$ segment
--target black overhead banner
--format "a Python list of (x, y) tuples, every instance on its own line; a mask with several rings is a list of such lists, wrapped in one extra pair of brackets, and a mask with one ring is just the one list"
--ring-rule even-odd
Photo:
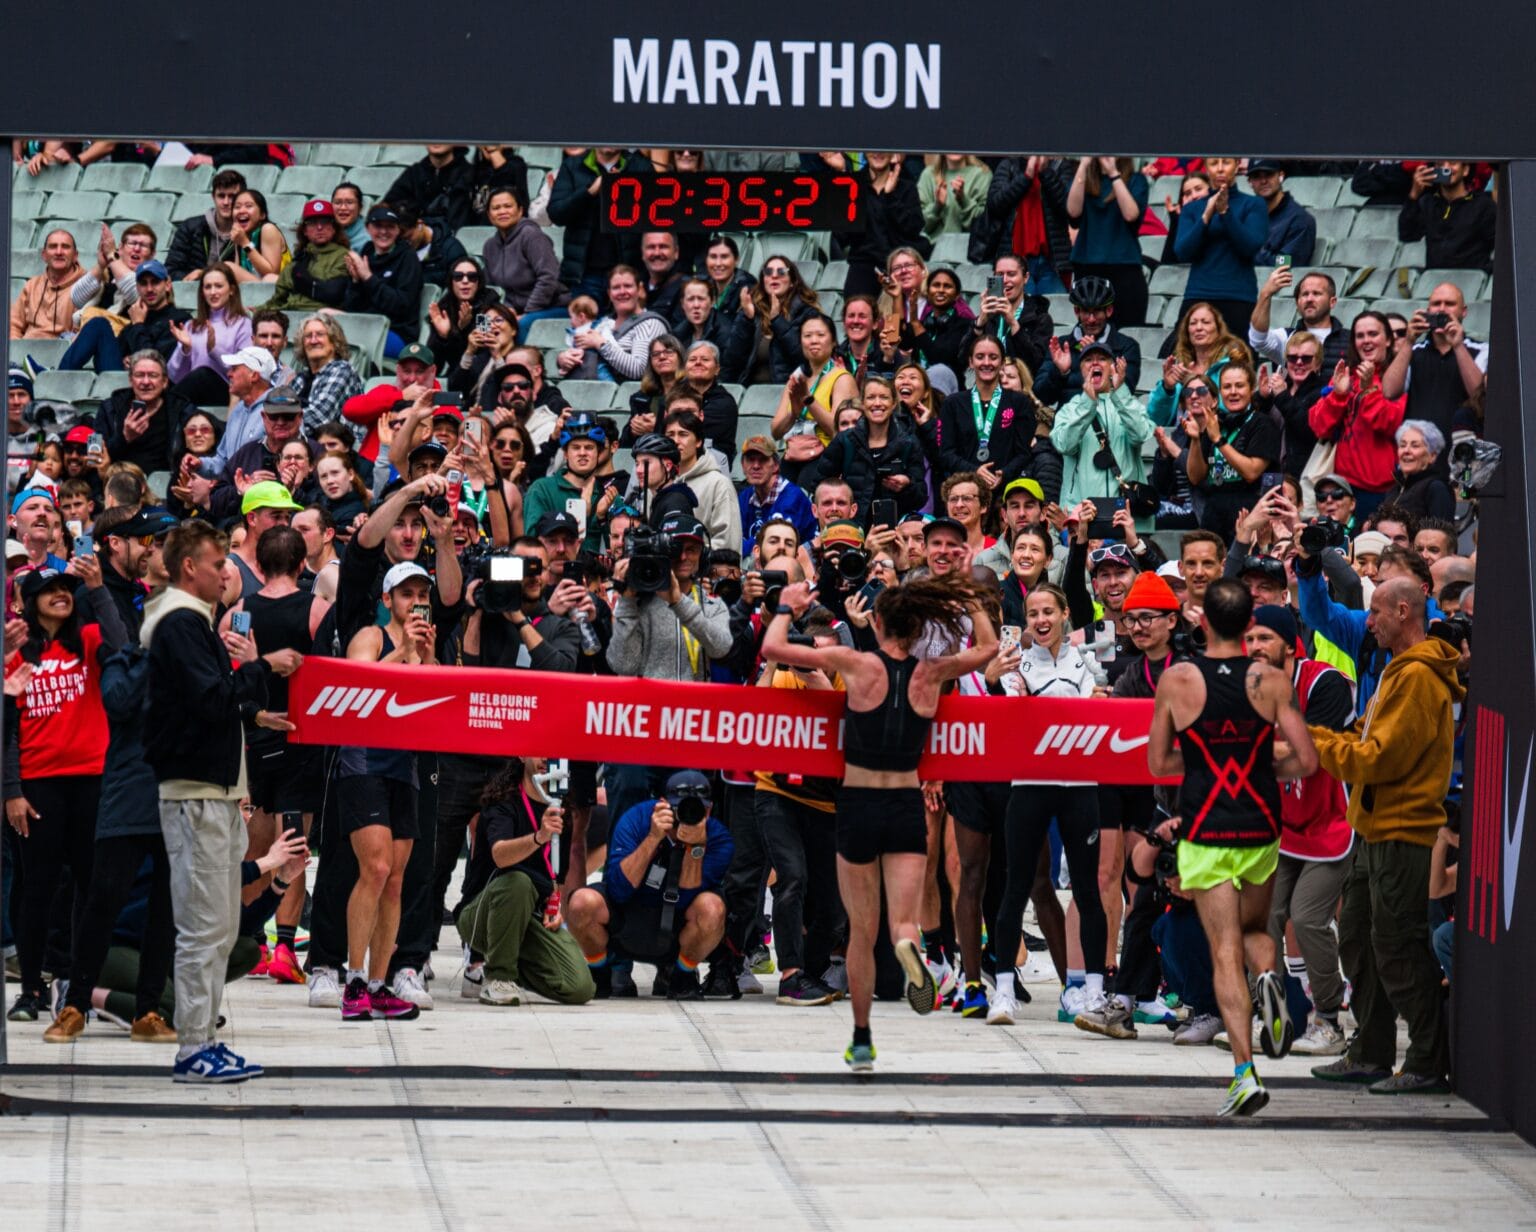
[[(1536, 109), (1531, 106), (1528, 51), (1536, 42), (1536, 8), (1511, 2), (1448, 6), (1441, 0), (1398, 0), (1387, 6), (1322, 0), (1218, 5), (1189, 1), (991, 4), (950, 10), (928, 3), (828, 4), (821, 0), (646, 6), (627, 0), (587, 0), (578, 6), (527, 0), (432, 5), (376, 0), (366, 5), (311, 4), (292, 10), (264, 37), (225, 29), (197, 5), (77, 3), (9, 5), (5, 22), (7, 65), (0, 77), (0, 116), (9, 133), (68, 136), (478, 142), (977, 152), (1255, 153), (1321, 157), (1536, 157)], [(105, 48), (127, 26), (133, 30), (109, 83), (66, 71), (51, 59), (55, 47), (74, 65), (79, 37)]]

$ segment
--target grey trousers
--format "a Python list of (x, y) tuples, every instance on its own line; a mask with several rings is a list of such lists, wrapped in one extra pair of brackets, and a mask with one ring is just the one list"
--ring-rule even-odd
[(1336, 862), (1307, 861), (1281, 854), (1274, 879), (1269, 931), (1283, 954), (1285, 924), (1288, 918), (1293, 926), (1311, 986), (1312, 999), (1318, 1012), (1334, 1018), (1342, 1005), (1344, 982), (1340, 967), (1338, 939), (1331, 926), (1338, 909), (1343, 887), (1354, 861), (1353, 853)]
[(248, 839), (237, 801), (230, 800), (160, 800), (159, 810), (170, 870), (170, 891), (177, 934), (173, 971), (178, 1042), (184, 1047), (211, 1043), (215, 1038), (228, 958), (236, 940), (240, 913), (241, 861)]

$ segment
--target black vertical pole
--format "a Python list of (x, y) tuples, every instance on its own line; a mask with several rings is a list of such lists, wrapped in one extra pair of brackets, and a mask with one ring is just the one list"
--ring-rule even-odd
[[(1536, 572), (1532, 476), (1536, 469), (1536, 327), (1536, 298), (1536, 162), (1513, 162), (1506, 167), (1498, 182), (1498, 216), (1485, 437), (1503, 447), (1502, 466), (1480, 502), (1470, 722), (1466, 739), (1458, 871), (1458, 917), (1452, 985), (1454, 1078), (1459, 1092), (1490, 1115), (1505, 1121), (1528, 1140), (1536, 1139), (1536, 1067), (1529, 1064), (1536, 1030), (1528, 1005), (1528, 974), (1536, 965), (1536, 836), (1525, 843), (1525, 815), (1536, 744), (1536, 623), (1532, 585)], [(1526, 376), (1533, 380), (1532, 396), (1526, 397)]]

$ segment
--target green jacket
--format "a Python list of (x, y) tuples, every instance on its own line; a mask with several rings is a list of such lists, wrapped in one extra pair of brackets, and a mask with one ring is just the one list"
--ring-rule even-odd
[[(1098, 467), (1093, 460), (1100, 447), (1095, 421), (1102, 425), (1124, 481), (1146, 482), (1146, 473), (1140, 446), (1152, 435), (1153, 427), (1143, 404), (1123, 385), (1100, 400), (1081, 392), (1056, 413), (1049, 439), (1064, 458), (1060, 505), (1068, 511), (1085, 498), (1101, 506), (1099, 517), (1107, 519), (1111, 511), (1102, 507), (1105, 500), (1121, 496), (1113, 472)], [(1137, 519), (1137, 531), (1151, 531), (1154, 519)]]
[[(566, 472), (562, 471), (556, 475), (547, 476), (534, 481), (525, 492), (523, 507), (525, 532), (532, 535), (540, 519), (547, 513), (566, 511), (566, 500), (583, 497), (581, 489), (568, 480)], [(593, 483), (592, 497), (587, 500), (586, 531), (582, 549), (595, 553), (603, 551), (601, 526), (594, 512), (596, 501), (602, 494), (601, 484)]]
[[(271, 308), (316, 311), (326, 307), (340, 309), (351, 280), (346, 264), (346, 256), (350, 250), (341, 242), (308, 247), (302, 258), (297, 258), (282, 269), (275, 285), (276, 289), (268, 303)], [(303, 293), (296, 289), (294, 277), (301, 269), (306, 275)]]

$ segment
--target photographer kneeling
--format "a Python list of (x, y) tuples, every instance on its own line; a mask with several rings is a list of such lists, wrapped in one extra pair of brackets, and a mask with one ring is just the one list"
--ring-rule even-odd
[(726, 912), (718, 891), (733, 854), (733, 839), (723, 823), (711, 816), (712, 794), (708, 780), (699, 771), (681, 770), (668, 777), (662, 798), (638, 803), (619, 817), (611, 835), (603, 889), (581, 888), (567, 906), (567, 923), (593, 974), (599, 1000), (611, 995), (610, 957), (675, 965), (666, 995), (675, 1000), (703, 999), (696, 968), (723, 938)]
[[(458, 915), (457, 927), (466, 944), (485, 957), (484, 976), (477, 1000), (490, 1006), (520, 1005), (524, 988), (559, 1004), (580, 1005), (592, 999), (596, 987), (575, 938), (563, 929), (548, 843), (564, 829), (563, 810), (547, 799), (537, 780), (548, 768), (544, 759), (512, 759), (487, 785), (481, 799), (482, 812), (465, 884), (466, 904)], [(536, 816), (535, 803), (545, 806)]]

